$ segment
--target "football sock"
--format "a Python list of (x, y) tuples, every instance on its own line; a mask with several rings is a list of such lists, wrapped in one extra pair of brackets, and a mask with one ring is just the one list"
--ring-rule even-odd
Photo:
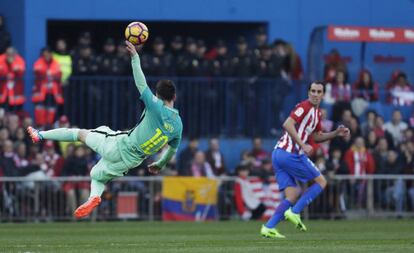
[(285, 199), (278, 205), (278, 206), (272, 216), (265, 225), (268, 228), (274, 228), (284, 217), (284, 213), (292, 204), (289, 200)]
[(321, 186), (317, 183), (314, 183), (311, 187), (307, 189), (307, 190), (300, 198), (293, 207), (292, 210), (293, 213), (299, 214), (304, 208), (306, 206), (312, 202), (322, 191), (323, 190)]
[(105, 188), (105, 184), (95, 179), (91, 179), (91, 188), (90, 197), (99, 196), (99, 198), (102, 194)]
[(81, 129), (75, 128), (70, 128), (72, 129), (66, 128), (59, 128), (55, 129), (46, 131), (40, 131), (39, 133), (43, 138), (44, 139), (59, 141), (70, 141), (68, 142), (78, 141), (78, 134), (80, 130)]

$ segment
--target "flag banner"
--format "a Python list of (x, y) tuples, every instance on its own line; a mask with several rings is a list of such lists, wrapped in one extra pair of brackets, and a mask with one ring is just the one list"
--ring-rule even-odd
[(163, 220), (168, 221), (192, 221), (215, 220), (217, 219), (217, 186), (218, 188), (217, 180), (201, 177), (196, 178), (190, 177), (163, 177), (162, 199), (163, 197), (162, 204)]

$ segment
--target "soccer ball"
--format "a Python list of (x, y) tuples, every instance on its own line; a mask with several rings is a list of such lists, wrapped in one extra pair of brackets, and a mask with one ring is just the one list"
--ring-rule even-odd
[(147, 27), (144, 23), (140, 22), (132, 22), (126, 27), (125, 32), (125, 38), (130, 42), (135, 45), (140, 45), (146, 42), (149, 36), (149, 32)]

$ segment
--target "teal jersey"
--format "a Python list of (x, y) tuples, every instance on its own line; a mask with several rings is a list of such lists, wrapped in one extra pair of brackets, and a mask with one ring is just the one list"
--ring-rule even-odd
[(163, 101), (155, 96), (151, 91), (146, 82), (140, 66), (139, 56), (134, 56), (132, 60), (132, 64), (135, 82), (137, 87), (141, 94), (140, 99), (145, 103), (145, 108), (141, 116), (140, 122), (126, 134), (119, 134), (118, 146), (121, 152), (122, 159), (130, 166), (135, 166), (137, 162), (146, 157), (154, 154), (167, 144), (172, 148), (176, 150), (181, 142), (182, 130), (182, 122), (178, 110), (166, 106)]

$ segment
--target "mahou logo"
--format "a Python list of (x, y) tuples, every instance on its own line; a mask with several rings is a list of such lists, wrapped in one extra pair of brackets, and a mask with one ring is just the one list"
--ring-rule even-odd
[(414, 28), (400, 28), (378, 27), (372, 27), (342, 26), (338, 26), (330, 25), (328, 28), (328, 39), (334, 41), (354, 41), (375, 42), (398, 43), (414, 43)]
[(336, 37), (343, 38), (357, 38), (361, 35), (360, 34), (359, 30), (347, 28), (342, 28), (336, 27), (338, 28), (334, 28), (334, 34)]
[(406, 29), (404, 31), (404, 35), (405, 39), (410, 40), (414, 40), (414, 30)]
[(371, 38), (378, 39), (382, 39), (387, 40), (395, 38), (395, 32), (393, 31), (381, 29), (369, 29), (369, 35)]

